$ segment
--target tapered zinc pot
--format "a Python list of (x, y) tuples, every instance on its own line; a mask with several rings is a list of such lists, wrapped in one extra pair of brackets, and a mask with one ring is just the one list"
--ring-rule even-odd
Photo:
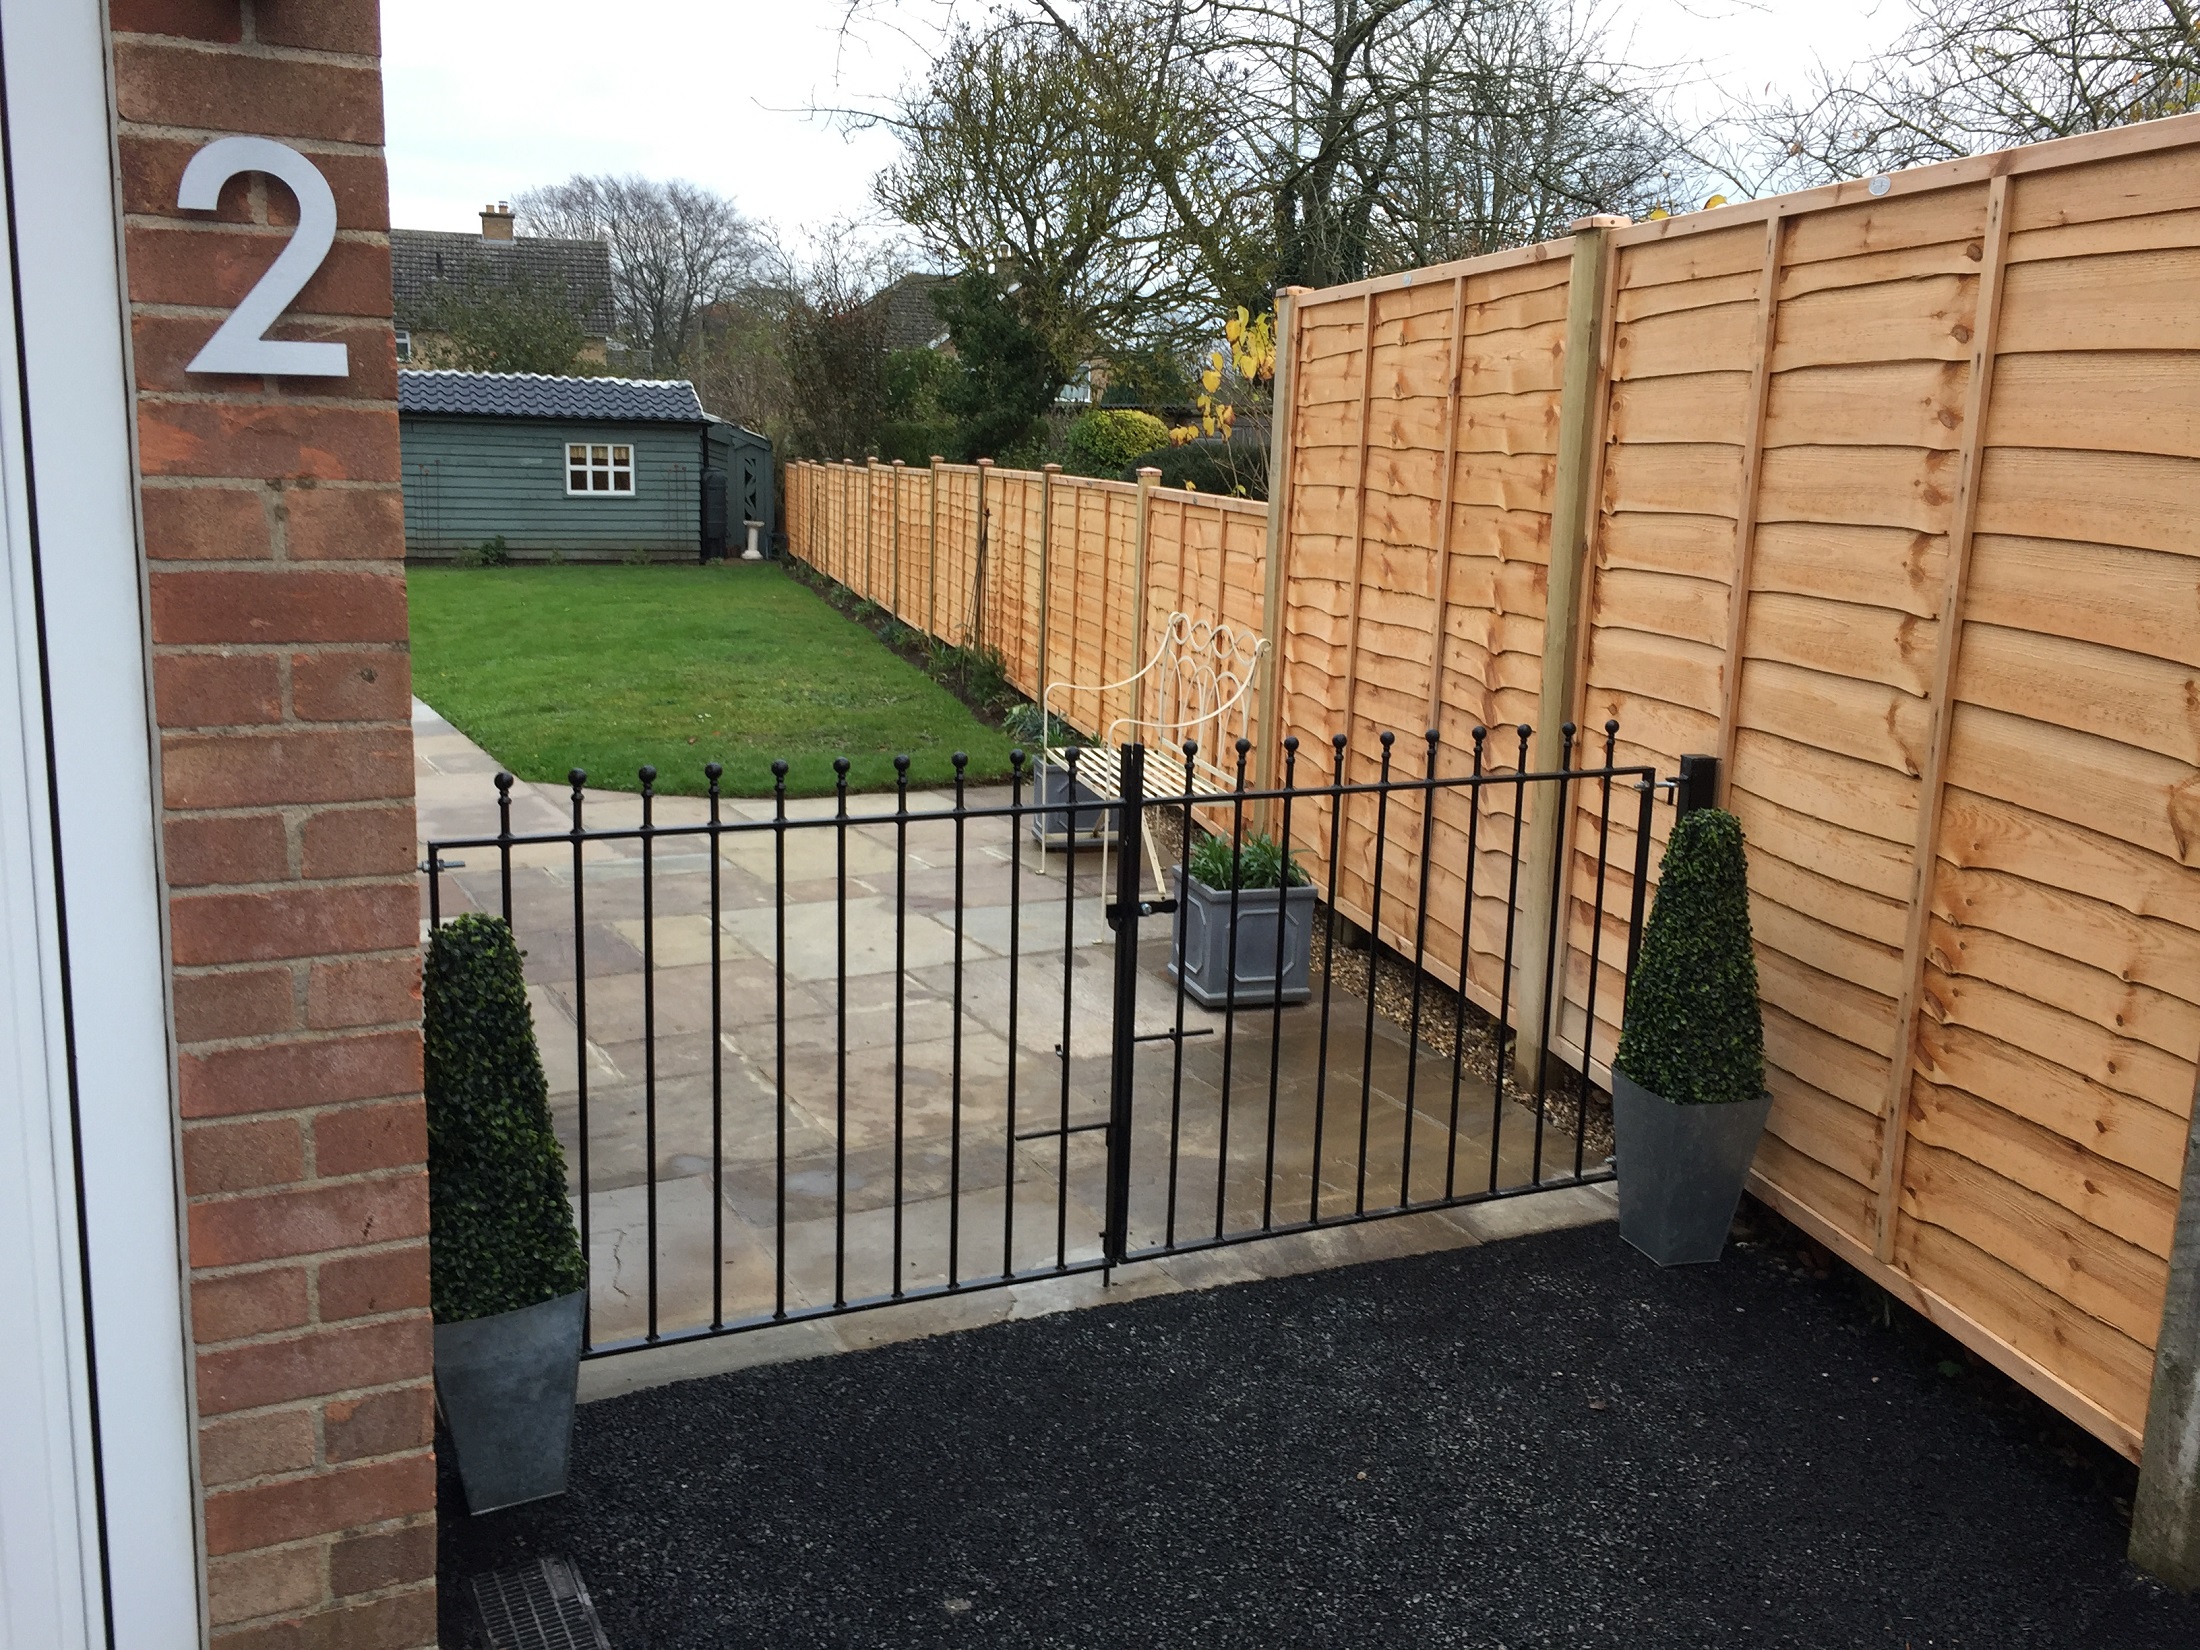
[(502, 919), (468, 913), (439, 928), (431, 939), (423, 978), (431, 1215), (431, 1296), (434, 1318), (437, 1401), (449, 1430), (469, 1510), (477, 1514), (561, 1493), (567, 1482), (586, 1296), (586, 1272), (575, 1230), (563, 1158), (549, 1117), (546, 1085), (526, 999), (520, 953)]
[(1772, 1102), (1763, 1082), (1762, 1024), (1750, 930), (1743, 840), (1739, 821), (1721, 809), (1693, 809), (1676, 822), (1663, 860), (1658, 891), (1630, 989), (1612, 1086), (1621, 1236), (1660, 1265), (1704, 1264), (1720, 1258)]
[[(1233, 959), (1232, 857), (1221, 839), (1207, 838), (1194, 854), (1190, 877), (1172, 868), (1178, 899), (1168, 973), (1173, 980), (1181, 972), (1186, 994), (1204, 1008), (1302, 1003), (1310, 997), (1310, 947), (1315, 915), (1315, 891), (1296, 864), (1290, 864), (1265, 835), (1255, 835), (1236, 858), (1235, 951)], [(1288, 874), (1291, 886), (1278, 886), (1279, 877)]]

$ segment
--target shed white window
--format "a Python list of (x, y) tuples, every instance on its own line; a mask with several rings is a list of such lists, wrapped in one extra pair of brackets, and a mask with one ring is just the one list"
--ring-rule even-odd
[(633, 448), (629, 444), (572, 442), (566, 446), (567, 491), (569, 495), (633, 496), (635, 490)]

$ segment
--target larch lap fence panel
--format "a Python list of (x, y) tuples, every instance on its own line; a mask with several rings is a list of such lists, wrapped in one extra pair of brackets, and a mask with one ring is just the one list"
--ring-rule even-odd
[[(1332, 778), (1331, 735), (1347, 736), (1346, 782), (1365, 783), (1381, 773), (1386, 732), (1393, 774), (1425, 775), (1434, 729), (1438, 764), (1469, 765), (1475, 725), (1495, 726), (1486, 766), (1511, 767), (1519, 757), (1509, 726), (1536, 718), (1568, 307), (1570, 242), (1563, 241), (1300, 296), (1291, 319), (1287, 466), (1282, 509), (1286, 537), (1283, 723), (1302, 738), (1315, 783)], [(1375, 798), (1350, 798), (1341, 823), (1314, 809), (1297, 835), (1309, 868), (1325, 884), (1332, 826), (1338, 826), (1337, 908), (1456, 987), (1465, 961), (1466, 994), (1490, 1013), (1507, 1005), (1501, 966), (1513, 821), (1508, 791), (1483, 792), (1476, 822), (1450, 793), (1424, 834), (1419, 808), (1404, 796), (1392, 799), (1378, 835)], [(1468, 831), (1477, 837), (1470, 913)]]
[[(795, 557), (892, 613), (901, 622), (946, 645), (985, 648), (997, 654), (1011, 686), (1036, 700), (1050, 681), (1096, 686), (1130, 680), (1153, 654), (1172, 610), (1277, 640), (1266, 615), (1267, 509), (1262, 503), (1142, 484), (943, 462), (924, 466), (802, 462), (788, 466), (789, 538)], [(1076, 697), (1066, 718), (1088, 736), (1099, 737), (1113, 720), (1159, 714), (1158, 704), (1123, 690)]]
[[(1746, 827), (1773, 1112), (1752, 1186), (1851, 1262), (2126, 1454), (2139, 1452), (2200, 1044), (2200, 116), (2189, 116), (1651, 223), (1590, 220), (1573, 239), (1293, 297), (1281, 311), (1274, 505), (940, 464), (900, 510), (905, 579), (913, 508), (937, 498), (940, 604), (932, 634), (999, 647), (1018, 688), (1037, 693), (1039, 512), (1046, 511), (1048, 674), (1091, 683), (1129, 674), (1137, 637), (1173, 608), (1258, 628), (1277, 648), (1273, 724), (1256, 728), (1263, 762), (1295, 734), (1300, 784), (1329, 782), (1333, 733), (1351, 736), (1350, 779), (1374, 778), (1388, 732), (1394, 773), (1419, 775), (1435, 727), (1439, 763), (1467, 763), (1482, 724), (1485, 768), (1511, 769), (1532, 723), (1541, 764), (1570, 716), (1594, 758), (1613, 719), (1621, 764), (1719, 755), (1726, 802)], [(1496, 786), (1476, 828), (1393, 796), (1378, 840), (1373, 804), (1296, 810), (1291, 835), (1319, 884), (1336, 823), (1338, 910), (1517, 1026), (1542, 956), (1532, 940), (1502, 978), (1508, 870), (1544, 822), (1514, 820)], [(1624, 932), (1590, 928), (1601, 859), (1605, 910), (1626, 911), (1634, 809), (1583, 784), (1566, 817), (1556, 1056), (1606, 1083), (1623, 1004)], [(857, 588), (845, 487), (864, 467), (810, 466), (796, 554)], [(1550, 589), (1574, 592), (1552, 633), (1572, 643), (1544, 657)], [(1427, 841), (1428, 931), (1412, 932)], [(1672, 814), (1656, 810), (1653, 868)], [(1585, 519), (1554, 552), (1555, 521)]]
[[(1754, 1188), (1876, 1278), (2128, 1454), (2142, 1434), (2200, 1042), (2200, 663), (2200, 302), (2200, 122), (2187, 118), (1917, 171), (1683, 219), (1618, 230), (1581, 712), (1621, 719), (1624, 755), (1668, 767), (1683, 751), (1715, 751), (1747, 836), (1773, 1110)], [(1576, 1028), (1583, 983), (1577, 931), (1568, 992)]]

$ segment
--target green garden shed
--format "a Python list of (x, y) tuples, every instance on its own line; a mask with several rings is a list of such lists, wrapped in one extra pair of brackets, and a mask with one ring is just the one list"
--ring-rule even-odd
[(705, 413), (690, 382), (405, 369), (398, 376), (407, 556), (420, 561), (451, 561), (499, 543), (513, 560), (709, 559), (744, 548), (746, 520), (761, 521), (767, 545), (773, 520), (771, 452), (765, 437)]

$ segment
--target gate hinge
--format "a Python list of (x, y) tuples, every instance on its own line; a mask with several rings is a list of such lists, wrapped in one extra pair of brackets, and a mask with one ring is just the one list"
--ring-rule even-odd
[[(1178, 900), (1173, 897), (1150, 900), (1142, 900), (1137, 903), (1136, 915), (1142, 917), (1171, 914), (1178, 910)], [(1119, 928), (1122, 911), (1121, 902), (1109, 902), (1104, 907), (1104, 916), (1110, 928)]]

